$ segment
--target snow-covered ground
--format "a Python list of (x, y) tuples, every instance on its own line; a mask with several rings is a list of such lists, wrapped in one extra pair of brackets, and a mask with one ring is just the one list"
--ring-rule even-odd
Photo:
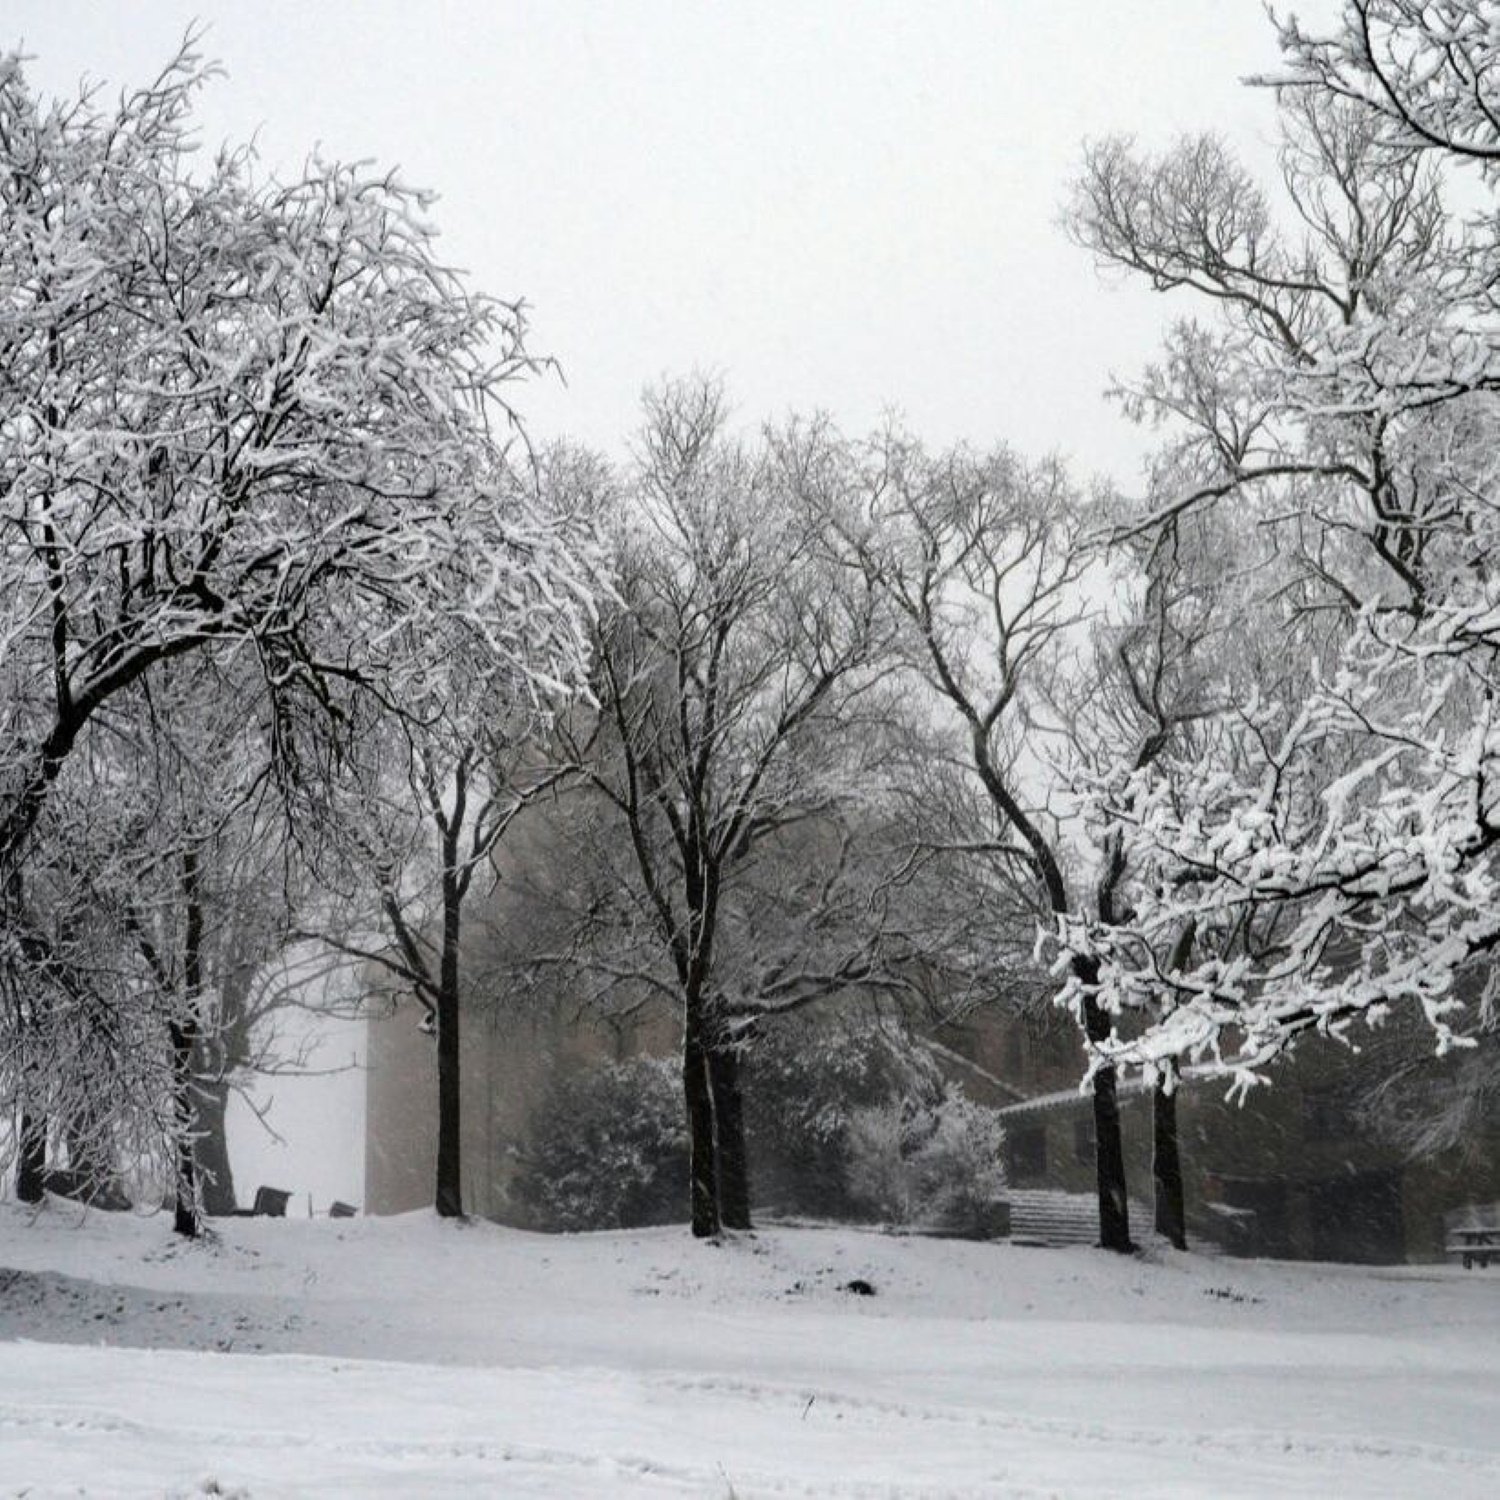
[[(395, 1220), (234, 1220), (201, 1247), (174, 1243), (167, 1220), (119, 1218), (54, 1204), (38, 1215), (0, 1204), (0, 1486), (7, 1495), (660, 1496), (863, 1495), (1493, 1496), (1500, 1493), (1500, 1271), (1375, 1270), (1234, 1262), (1160, 1253), (1141, 1259), (820, 1230), (774, 1230), (707, 1247), (674, 1230), (551, 1238), (415, 1215)], [(856, 1278), (873, 1285), (873, 1297), (846, 1290)]]

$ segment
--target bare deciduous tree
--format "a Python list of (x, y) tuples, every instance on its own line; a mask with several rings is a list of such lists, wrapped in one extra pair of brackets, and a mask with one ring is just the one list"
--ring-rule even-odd
[(750, 884), (776, 864), (768, 851), (801, 843), (812, 863), (800, 885), (807, 902), (792, 931), (810, 939), (819, 918), (828, 919), (851, 867), (841, 862), (839, 821), (878, 790), (872, 775), (882, 751), (878, 699), (884, 631), (874, 594), (829, 555), (810, 489), (833, 481), (834, 448), (820, 428), (798, 428), (753, 448), (730, 440), (720, 390), (699, 381), (670, 385), (649, 398), (635, 482), (625, 487), (615, 514), (617, 601), (602, 613), (594, 688), (602, 709), (591, 741), (574, 740), (593, 794), (612, 810), (629, 843), (628, 900), (658, 962), (623, 965), (621, 976), (668, 992), (683, 1018), (683, 1082), (691, 1145), (691, 1223), (699, 1237), (748, 1224), (749, 1195), (739, 1111), (736, 1030), (746, 1023), (885, 976), (878, 939), (771, 947), (743, 941), (737, 963), (725, 959), (757, 920)]
[(547, 762), (544, 721), (510, 673), (496, 673), (457, 642), (441, 676), (427, 680), (419, 697), (408, 697), (400, 715), (382, 715), (363, 737), (361, 790), (339, 814), (345, 826), (336, 836), (344, 852), (339, 911), (330, 921), (306, 933), (338, 953), (381, 971), (390, 987), (415, 999), (436, 1045), (438, 1094), (435, 1205), (440, 1216), (461, 1218), (461, 1013), (479, 997), (464, 975), (464, 918), (475, 881), (492, 889), (498, 879), (497, 856), (509, 829), (526, 807), (569, 775), (569, 767)]
[[(1004, 449), (982, 457), (962, 450), (935, 457), (897, 434), (888, 434), (871, 461), (864, 514), (843, 532), (851, 561), (905, 620), (905, 658), (958, 720), (971, 773), (983, 789), (986, 824), (971, 844), (992, 866), (998, 864), (1046, 928), (1078, 911), (1080, 898), (1067, 870), (1066, 846), (1048, 797), (1056, 791), (1029, 735), (1044, 686), (1058, 669), (1059, 648), (1082, 627), (1085, 610), (1081, 588), (1091, 563), (1077, 498), (1059, 464), (1028, 466)], [(1120, 1252), (1132, 1248), (1114, 1069), (1096, 1068), (1092, 1078), (1101, 1244)], [(1112, 1037), (1111, 1016), (1093, 997), (1097, 974), (1081, 959), (1079, 1020), (1091, 1045)]]

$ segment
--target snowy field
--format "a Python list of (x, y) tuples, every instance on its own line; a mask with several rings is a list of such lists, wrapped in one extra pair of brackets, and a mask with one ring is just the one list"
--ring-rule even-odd
[[(114, 1218), (55, 1203), (37, 1216), (0, 1204), (0, 1486), (13, 1495), (624, 1496), (1492, 1496), (1500, 1494), (1500, 1270), (1326, 1268), (1154, 1254), (1144, 1259), (810, 1230), (774, 1230), (707, 1247), (674, 1230), (551, 1238), (432, 1219), (231, 1221), (212, 1245), (177, 1245), (165, 1219)], [(856, 1278), (872, 1284), (873, 1297), (845, 1289)]]

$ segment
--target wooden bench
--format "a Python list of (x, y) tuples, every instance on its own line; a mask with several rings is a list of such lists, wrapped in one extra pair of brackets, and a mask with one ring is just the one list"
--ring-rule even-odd
[(248, 1217), (268, 1216), (275, 1217), (286, 1217), (288, 1205), (292, 1196), (290, 1192), (262, 1185), (257, 1189), (251, 1209), (235, 1209), (235, 1216)]
[(1451, 1237), (1445, 1248), (1447, 1254), (1460, 1256), (1465, 1269), (1471, 1269), (1476, 1263), (1482, 1268), (1487, 1268), (1491, 1258), (1500, 1259), (1500, 1229), (1481, 1226), (1466, 1226), (1452, 1229), (1450, 1233)]
[(1487, 1267), (1492, 1259), (1500, 1261), (1500, 1202), (1487, 1204), (1470, 1204), (1444, 1215), (1444, 1253), (1459, 1258), (1466, 1271), (1474, 1266)]

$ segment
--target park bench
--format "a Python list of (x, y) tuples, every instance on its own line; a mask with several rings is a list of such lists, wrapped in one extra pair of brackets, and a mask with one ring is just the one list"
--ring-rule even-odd
[(1500, 1229), (1477, 1227), (1460, 1227), (1453, 1231), (1446, 1252), (1461, 1256), (1463, 1267), (1468, 1270), (1476, 1263), (1481, 1267), (1487, 1267), (1492, 1256), (1500, 1259)]
[(1500, 1203), (1470, 1206), (1446, 1217), (1445, 1253), (1459, 1258), (1466, 1271), (1476, 1265), (1486, 1269), (1491, 1259), (1500, 1260)]
[(257, 1189), (251, 1209), (236, 1209), (235, 1216), (248, 1217), (266, 1216), (275, 1217), (286, 1217), (287, 1210), (292, 1194), (288, 1191), (281, 1190), (262, 1185)]

